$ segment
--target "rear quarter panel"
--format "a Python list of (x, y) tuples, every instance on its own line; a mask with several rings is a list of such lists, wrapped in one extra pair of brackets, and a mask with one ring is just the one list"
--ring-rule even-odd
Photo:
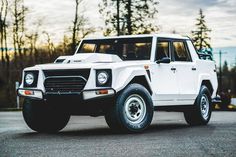
[(216, 95), (217, 90), (218, 86), (217, 76), (215, 67), (215, 63), (214, 61), (206, 60), (200, 60), (200, 59), (196, 61), (197, 65), (197, 69), (199, 69), (198, 78), (198, 85), (199, 85), (197, 90), (199, 93), (201, 85), (201, 84), (203, 80), (208, 80), (210, 81), (213, 88), (212, 98), (214, 98)]

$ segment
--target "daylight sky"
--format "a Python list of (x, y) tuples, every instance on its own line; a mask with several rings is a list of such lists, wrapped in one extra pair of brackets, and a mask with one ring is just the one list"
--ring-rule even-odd
[[(186, 35), (190, 33), (190, 31), (194, 29), (194, 24), (199, 12), (199, 8), (202, 8), (206, 16), (206, 20), (208, 25), (212, 30), (211, 34), (212, 40), (211, 42), (213, 47), (225, 47), (236, 46), (236, 0), (187, 0), (183, 1), (173, 0), (159, 0), (159, 15), (156, 20), (156, 24), (161, 28), (160, 32), (165, 33), (169, 33), (174, 30), (180, 34)], [(30, 12), (28, 15), (28, 22), (34, 23), (38, 18), (42, 18), (43, 29), (47, 31), (52, 35), (55, 42), (60, 41), (64, 33), (68, 32), (68, 28), (71, 24), (73, 20), (74, 14), (74, 0), (66, 0), (62, 1), (54, 0), (25, 0), (26, 5), (30, 8)], [(84, 0), (80, 7), (81, 13), (85, 15), (89, 20), (91, 25), (100, 28), (104, 25), (103, 18), (98, 11), (98, 5), (102, 0)], [(101, 36), (103, 33), (98, 33), (92, 36)]]

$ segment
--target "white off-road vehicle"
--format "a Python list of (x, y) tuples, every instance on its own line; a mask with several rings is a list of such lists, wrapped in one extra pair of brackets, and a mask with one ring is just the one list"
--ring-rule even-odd
[(22, 83), (18, 91), (19, 95), (25, 97), (23, 108), (23, 116), (28, 126), (32, 129), (39, 132), (55, 132), (60, 130), (65, 127), (71, 115), (83, 115), (98, 116), (103, 115), (110, 128), (116, 131), (140, 132), (147, 128), (150, 124), (152, 120), (154, 110), (179, 111), (183, 112), (187, 123), (191, 125), (206, 125), (210, 120), (212, 109), (212, 101), (216, 94), (218, 83), (217, 84), (216, 68), (214, 62), (209, 60), (203, 60), (196, 51), (190, 39), (179, 35), (165, 35), (157, 34), (155, 35), (147, 35), (129, 36), (111, 37), (92, 39), (86, 39), (82, 40), (75, 54), (71, 56), (61, 56), (56, 59), (54, 63), (38, 65), (24, 69), (22, 79)]

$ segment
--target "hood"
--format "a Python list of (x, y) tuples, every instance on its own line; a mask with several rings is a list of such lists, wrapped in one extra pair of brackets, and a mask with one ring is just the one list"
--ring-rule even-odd
[[(23, 70), (35, 70), (42, 69), (40, 70), (59, 69), (82, 69), (91, 68), (98, 69), (106, 67), (104, 68), (118, 68), (132, 66), (141, 66), (146, 64), (150, 64), (150, 61), (122, 61), (117, 55), (105, 54), (101, 54), (91, 53), (85, 54), (86, 53), (82, 54), (77, 54), (70, 56), (62, 56), (58, 57), (54, 63), (44, 64), (34, 65), (36, 66), (26, 68)], [(56, 62), (59, 60), (61, 62)]]
[(80, 53), (82, 54), (77, 54), (70, 56), (61, 56), (56, 59), (55, 63), (71, 64), (80, 63), (104, 63), (109, 62), (107, 63), (117, 62), (121, 62), (122, 60), (116, 55), (108, 54), (92, 53)]

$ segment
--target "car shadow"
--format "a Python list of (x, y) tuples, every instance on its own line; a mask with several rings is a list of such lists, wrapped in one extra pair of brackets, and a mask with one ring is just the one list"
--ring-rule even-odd
[(184, 124), (179, 124), (173, 123), (175, 124), (153, 124), (143, 132), (141, 133), (125, 133), (115, 132), (113, 131), (107, 127), (102, 127), (83, 129), (80, 130), (79, 127), (77, 130), (76, 128), (70, 129), (65, 129), (60, 132), (56, 133), (42, 133), (32, 132), (22, 133), (21, 136), (24, 137), (35, 137), (43, 135), (58, 136), (69, 136), (67, 137), (74, 136), (84, 137), (95, 136), (108, 136), (112, 135), (113, 136), (132, 135), (148, 134), (162, 132), (171, 131), (175, 130), (176, 131), (183, 129), (185, 129), (192, 128), (188, 126), (190, 125)]

